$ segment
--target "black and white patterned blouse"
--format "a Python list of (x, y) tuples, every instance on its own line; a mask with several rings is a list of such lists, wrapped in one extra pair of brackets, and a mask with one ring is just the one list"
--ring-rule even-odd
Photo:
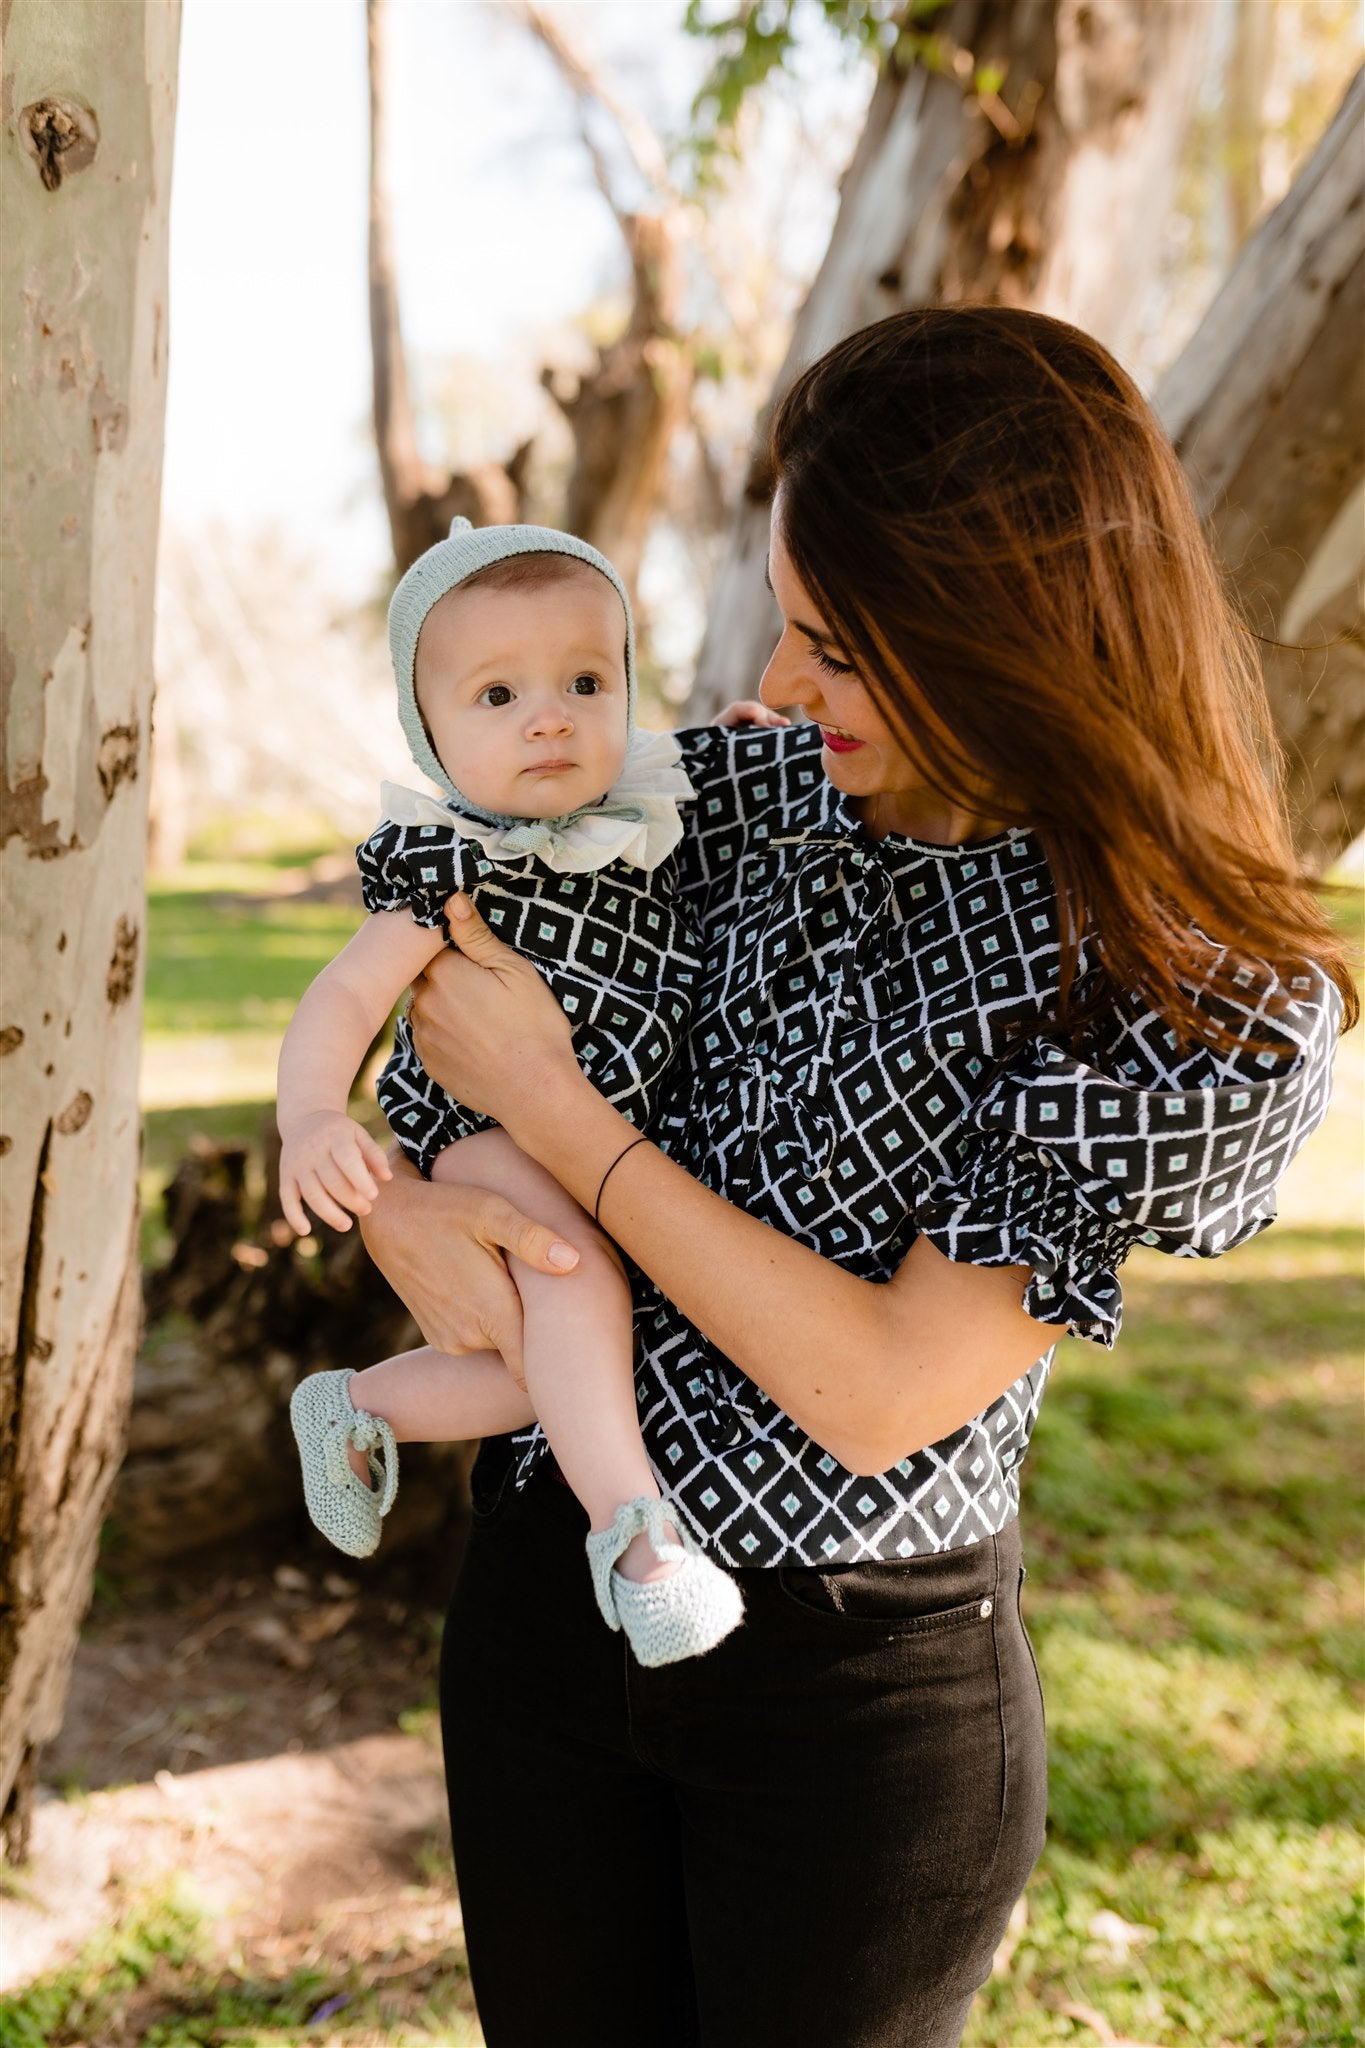
[[(648, 872), (621, 859), (588, 873), (558, 874), (531, 855), (491, 862), (480, 845), (451, 826), (386, 819), (357, 850), (365, 908), (371, 912), (408, 909), (419, 924), (448, 933), (443, 904), (455, 890), (466, 890), (495, 933), (539, 968), (574, 1025), (575, 1054), (600, 1091), (630, 1120), (644, 1125), (650, 1115), (661, 1078), (683, 1044), (701, 964), (696, 937), (679, 903), (677, 859), (667, 858)], [(438, 1152), (462, 1137), (490, 1126), (492, 1120), (456, 1102), (422, 1069), (404, 1015), (395, 1025), (395, 1049), (376, 1086), (380, 1104), (401, 1147), (427, 1177)]]
[[(888, 1280), (920, 1231), (955, 1261), (1032, 1267), (1022, 1301), (1029, 1314), (1110, 1347), (1121, 1325), (1119, 1264), (1137, 1242), (1182, 1256), (1213, 1256), (1246, 1240), (1274, 1219), (1274, 1183), (1325, 1111), (1342, 1000), (1321, 974), (1306, 975), (1274, 1029), (1284, 1053), (1177, 1052), (1173, 1033), (1152, 1013), (1117, 1015), (1089, 1066), (1045, 1038), (1020, 1049), (992, 1080), (1011, 1020), (1035, 1021), (1048, 1005), (1060, 970), (1055, 896), (1040, 843), (1024, 828), (954, 848), (891, 837), (874, 844), (821, 769), (816, 727), (774, 732), (713, 729), (678, 735), (696, 796), (681, 853), (684, 894), (703, 936), (704, 962), (689, 1034), (650, 1128), (661, 1144), (708, 1187), (860, 1277)], [(713, 1552), (735, 1566), (899, 1558), (967, 1545), (1001, 1529), (1018, 1511), (1019, 1472), (1050, 1366), (1051, 1350), (963, 1429), (871, 1479), (844, 1470), (639, 1275), (637, 1391), (646, 1446), (667, 1487)]]

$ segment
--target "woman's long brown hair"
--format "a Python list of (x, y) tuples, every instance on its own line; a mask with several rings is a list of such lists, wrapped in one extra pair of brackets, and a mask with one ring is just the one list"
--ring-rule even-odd
[[(1182, 1044), (1286, 1049), (1272, 1021), (1311, 962), (1342, 990), (1348, 1026), (1360, 1010), (1346, 951), (1295, 856), (1284, 791), (1283, 757), (1272, 725), (1253, 637), (1223, 588), (1174, 450), (1132, 380), (1098, 343), (1070, 325), (1024, 309), (952, 307), (909, 310), (853, 335), (804, 372), (775, 410), (769, 448), (783, 539), (798, 575), (913, 757), (948, 800), (1036, 830), (1057, 886), (1061, 952), (1056, 1010), (1039, 1024), (1081, 1051), (1113, 1001), (1135, 1000), (1164, 1017)], [(1096, 958), (1095, 972), (1076, 977), (1081, 933)]]

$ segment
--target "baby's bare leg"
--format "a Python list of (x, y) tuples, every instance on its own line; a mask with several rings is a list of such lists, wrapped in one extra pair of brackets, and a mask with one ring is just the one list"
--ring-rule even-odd
[(510, 1377), (498, 1353), (483, 1351), (452, 1356), (424, 1346), (384, 1360), (353, 1375), (349, 1389), (355, 1407), (388, 1421), (398, 1442), (447, 1442), (462, 1441), (526, 1427), (536, 1419), (530, 1398)]
[[(539, 1273), (513, 1257), (508, 1262), (523, 1303), (525, 1372), (531, 1401), (564, 1476), (587, 1511), (593, 1531), (609, 1528), (618, 1506), (636, 1497), (660, 1497), (640, 1436), (634, 1390), (632, 1312), (629, 1287), (616, 1248), (544, 1169), (522, 1153), (500, 1128), (461, 1140), (438, 1158), (431, 1177), (495, 1189), (524, 1212), (553, 1227), (580, 1253), (579, 1266), (563, 1277)], [(636, 1538), (617, 1566), (628, 1577), (644, 1579), (665, 1575), (676, 1567), (661, 1564), (644, 1536)]]

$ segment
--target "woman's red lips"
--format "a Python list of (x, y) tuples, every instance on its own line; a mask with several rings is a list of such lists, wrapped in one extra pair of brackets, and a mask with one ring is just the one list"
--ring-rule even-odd
[(822, 726), (821, 730), (824, 745), (834, 752), (851, 752), (860, 748), (866, 743), (849, 735)]

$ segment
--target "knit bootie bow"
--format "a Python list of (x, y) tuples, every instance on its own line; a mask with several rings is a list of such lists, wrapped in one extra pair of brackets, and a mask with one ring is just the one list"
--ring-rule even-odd
[[(624, 1631), (639, 1664), (652, 1668), (704, 1653), (717, 1645), (741, 1621), (744, 1601), (734, 1580), (702, 1554), (675, 1513), (672, 1518), (681, 1535), (681, 1543), (667, 1539), (668, 1503), (658, 1498), (638, 1497), (619, 1507), (609, 1528), (589, 1535), (585, 1544), (599, 1608), (610, 1629)], [(635, 1537), (643, 1532), (659, 1561), (674, 1563), (677, 1568), (667, 1576), (644, 1585), (625, 1578), (613, 1568)]]
[[(306, 1505), (314, 1525), (339, 1549), (356, 1558), (370, 1555), (378, 1547), (382, 1521), (393, 1505), (398, 1483), (398, 1455), (392, 1428), (384, 1419), (354, 1408), (348, 1388), (353, 1374), (347, 1369), (313, 1374), (299, 1383), (290, 1402), (291, 1422), (300, 1453)], [(348, 1451), (352, 1447), (367, 1457), (372, 1483), (367, 1485), (351, 1466)]]

